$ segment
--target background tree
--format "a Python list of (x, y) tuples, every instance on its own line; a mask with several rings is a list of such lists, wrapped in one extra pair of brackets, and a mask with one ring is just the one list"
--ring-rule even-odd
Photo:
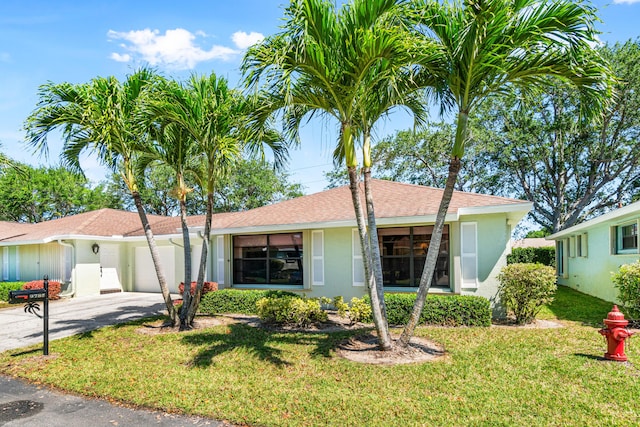
[(243, 159), (234, 164), (234, 172), (220, 179), (215, 195), (215, 202), (214, 211), (219, 212), (225, 212), (242, 211), (259, 207), (302, 196), (302, 185), (298, 183), (291, 183), (287, 172), (274, 168), (273, 164), (255, 159)]
[(626, 43), (603, 47), (601, 51), (604, 58), (608, 59), (618, 80), (616, 87), (617, 95), (598, 123), (580, 121), (581, 106), (578, 92), (566, 85), (549, 81), (546, 93), (523, 98), (522, 94), (501, 97), (484, 106), (478, 115), (488, 138), (496, 143), (491, 162), (503, 173), (494, 189), (500, 194), (514, 195), (533, 202), (535, 206), (530, 216), (541, 226), (556, 232), (633, 200), (640, 178), (640, 45), (638, 41), (627, 41)]
[[(429, 124), (417, 130), (402, 130), (379, 141), (372, 147), (373, 173), (377, 178), (399, 182), (443, 188), (447, 177), (450, 146), (454, 133), (453, 125), (443, 122)], [(502, 171), (498, 170), (495, 163), (490, 163), (485, 151), (490, 148), (484, 142), (489, 138), (482, 138), (483, 144), (476, 143), (477, 139), (471, 139), (466, 148), (467, 159), (462, 164), (455, 186), (456, 190), (483, 193), (491, 193), (495, 188)], [(328, 189), (347, 184), (346, 174), (337, 168), (324, 174), (329, 182)], [(473, 128), (469, 131), (475, 134), (484, 130)]]
[[(162, 165), (157, 165), (144, 171), (144, 176), (139, 182), (139, 191), (142, 202), (146, 212), (153, 215), (172, 216), (177, 216), (179, 213), (179, 203), (172, 195), (172, 189), (176, 187), (174, 174), (169, 167)], [(136, 208), (129, 191), (120, 174), (112, 174), (106, 184), (108, 192), (114, 195), (118, 200), (123, 200), (122, 209), (131, 211), (135, 211)], [(189, 205), (191, 215), (203, 214), (204, 204), (193, 203), (193, 206)], [(193, 186), (194, 183), (189, 183)]]
[[(230, 212), (247, 210), (304, 195), (301, 183), (290, 182), (289, 174), (284, 170), (274, 167), (273, 162), (265, 162), (258, 159), (244, 158), (233, 164), (234, 174), (221, 177), (214, 193), (214, 212)], [(171, 189), (175, 188), (175, 178), (173, 173), (167, 166), (157, 165), (147, 169), (144, 174), (144, 180), (140, 182), (140, 192), (143, 204), (149, 214), (168, 216), (177, 216), (179, 212), (179, 203), (173, 196)], [(197, 181), (187, 174), (186, 181), (188, 186), (193, 189), (187, 200), (187, 211), (189, 215), (204, 215), (206, 211), (206, 195)], [(122, 208), (126, 210), (136, 210), (124, 183), (119, 175), (113, 174), (107, 184), (107, 193), (112, 194), (117, 201), (123, 200)]]
[(62, 167), (34, 167), (24, 164), (18, 164), (18, 168), (6, 168), (0, 176), (0, 220), (20, 222), (35, 223), (77, 214), (103, 208), (111, 208), (118, 209), (122, 207), (121, 200), (106, 190), (105, 183), (92, 187), (86, 177), (69, 171)]

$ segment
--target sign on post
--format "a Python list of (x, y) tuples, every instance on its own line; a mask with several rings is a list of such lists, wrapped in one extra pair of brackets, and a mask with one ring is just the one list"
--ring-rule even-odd
[[(43, 354), (48, 356), (49, 352), (48, 348), (49, 334), (48, 291), (49, 280), (47, 275), (43, 276), (44, 288), (40, 289), (20, 290), (9, 291), (9, 303), (14, 304), (25, 303), (25, 311), (33, 314), (43, 319)], [(43, 302), (44, 310), (42, 317), (38, 312), (41, 309), (37, 303), (41, 301)]]

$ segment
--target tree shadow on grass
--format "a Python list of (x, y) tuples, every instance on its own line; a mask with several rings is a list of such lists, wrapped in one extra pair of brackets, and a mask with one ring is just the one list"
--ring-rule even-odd
[(587, 326), (600, 327), (603, 323), (603, 319), (607, 318), (607, 313), (612, 309), (613, 303), (588, 295), (564, 286), (558, 286), (555, 297), (553, 302), (547, 305), (547, 309), (558, 319), (579, 322)]
[(332, 357), (332, 353), (343, 339), (360, 331), (321, 333), (293, 332), (269, 330), (240, 323), (228, 324), (229, 331), (223, 332), (215, 332), (209, 331), (185, 335), (181, 340), (186, 344), (202, 347), (192, 360), (192, 366), (202, 368), (210, 366), (215, 363), (215, 358), (223, 353), (239, 349), (243, 349), (261, 360), (278, 367), (291, 365), (290, 361), (286, 360), (286, 351), (280, 348), (280, 345), (290, 345), (315, 346), (310, 354), (314, 357)]

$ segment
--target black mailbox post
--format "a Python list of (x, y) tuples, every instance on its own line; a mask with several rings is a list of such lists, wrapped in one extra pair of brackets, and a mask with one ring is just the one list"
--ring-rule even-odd
[(24, 303), (39, 301), (44, 301), (46, 298), (46, 293), (45, 289), (32, 289), (30, 290), (15, 290), (9, 292), (9, 302), (13, 304)]
[[(44, 288), (40, 289), (22, 290), (9, 291), (9, 303), (14, 304), (25, 303), (25, 311), (34, 314), (38, 317), (43, 318), (43, 355), (49, 355), (49, 336), (48, 289), (49, 282), (47, 274), (43, 277)], [(43, 315), (41, 316), (37, 312), (40, 308), (37, 302), (39, 302), (42, 301), (44, 306)]]

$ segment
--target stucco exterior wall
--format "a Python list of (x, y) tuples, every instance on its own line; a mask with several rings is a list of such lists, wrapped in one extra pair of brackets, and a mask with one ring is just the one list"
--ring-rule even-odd
[[(635, 262), (640, 258), (639, 254), (614, 254), (612, 234), (612, 227), (619, 224), (629, 222), (629, 217), (619, 220), (597, 224), (569, 235), (559, 241), (564, 241), (565, 247), (565, 268), (564, 275), (557, 278), (559, 284), (568, 286), (579, 291), (608, 301), (617, 303), (617, 292), (611, 280), (611, 274), (618, 271), (621, 265)], [(579, 256), (575, 247), (577, 234), (586, 235), (587, 241), (587, 256)]]
[[(319, 297), (324, 296), (332, 298), (339, 295), (343, 296), (344, 300), (348, 301), (355, 297), (361, 298), (366, 292), (365, 286), (353, 286), (353, 280), (352, 261), (353, 257), (352, 248), (352, 227), (345, 228), (335, 228), (323, 229), (324, 251), (324, 286), (311, 286), (308, 295), (314, 297)], [(305, 259), (311, 259), (306, 254), (312, 252), (309, 250), (305, 252)]]
[[(475, 295), (484, 297), (490, 300), (493, 306), (498, 302), (497, 294), (499, 284), (497, 277), (501, 270), (506, 264), (506, 256), (510, 251), (510, 243), (511, 227), (508, 223), (506, 215), (502, 214), (490, 215), (466, 216), (459, 222), (475, 222), (477, 226), (477, 288), (461, 288), (460, 295)], [(455, 238), (452, 247), (456, 257), (460, 256), (459, 232), (454, 234)], [(455, 228), (459, 231), (459, 227)]]

